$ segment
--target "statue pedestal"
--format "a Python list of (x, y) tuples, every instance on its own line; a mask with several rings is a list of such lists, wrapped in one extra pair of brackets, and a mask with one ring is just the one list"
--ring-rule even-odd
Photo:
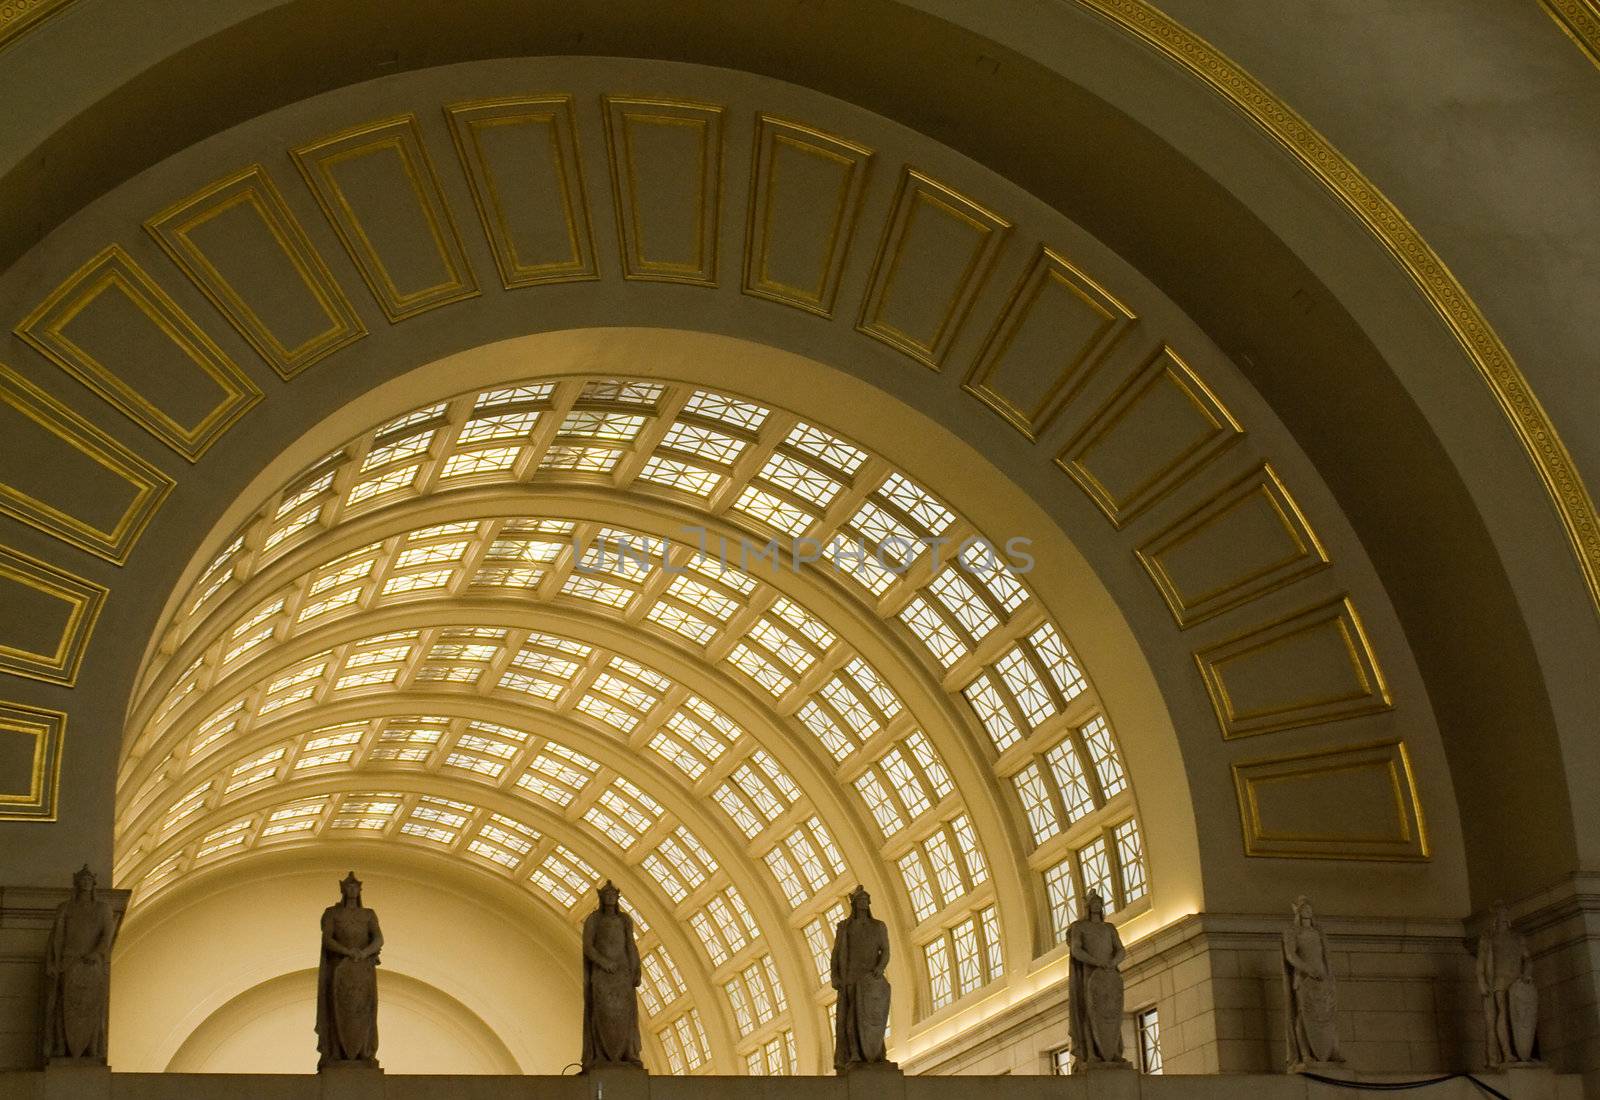
[(896, 1063), (886, 1061), (853, 1063), (847, 1065), (838, 1073), (846, 1081), (846, 1094), (849, 1100), (903, 1100), (905, 1093), (904, 1075)]
[(1083, 1080), (1085, 1087), (1085, 1096), (1092, 1100), (1136, 1100), (1140, 1095), (1141, 1075), (1134, 1064), (1126, 1060), (1112, 1062), (1079, 1060), (1074, 1062), (1071, 1076)]
[(109, 1100), (111, 1093), (111, 1071), (105, 1063), (90, 1059), (51, 1058), (44, 1069), (44, 1085), (40, 1100)]
[(383, 1071), (375, 1060), (369, 1063), (357, 1061), (331, 1062), (319, 1067), (317, 1072), (321, 1097), (325, 1100), (383, 1100), (385, 1090)]
[(596, 1100), (648, 1100), (650, 1094), (648, 1073), (641, 1067), (624, 1064), (598, 1064), (583, 1072), (582, 1076), (590, 1082), (590, 1095)]
[(1557, 1076), (1552, 1068), (1543, 1062), (1504, 1063), (1488, 1072), (1502, 1075), (1504, 1086), (1500, 1089), (1513, 1100), (1556, 1100), (1558, 1093)]

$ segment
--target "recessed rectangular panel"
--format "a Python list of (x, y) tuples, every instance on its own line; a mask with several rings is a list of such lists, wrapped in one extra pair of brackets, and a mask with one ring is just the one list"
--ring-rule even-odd
[(935, 370), (939, 369), (1012, 226), (1005, 219), (916, 170), (907, 168), (901, 181), (891, 217), (871, 276), (858, 327)]
[(1135, 320), (1133, 312), (1053, 249), (1043, 248), (1021, 280), (963, 386), (1031, 439), (1036, 439)]
[(5, 0), (0, 6), (0, 49), (4, 47), (66, 7), (73, 0)]
[(1169, 347), (1162, 346), (1066, 445), (1056, 460), (1119, 528), (1242, 437), (1242, 429), (1202, 380)]
[(716, 106), (660, 100), (608, 97), (603, 98), (625, 278), (716, 284), (724, 110)]
[(327, 355), (364, 336), (365, 327), (263, 167), (256, 165), (223, 179), (152, 218), (145, 227), (173, 259), (211, 299), (282, 378), (289, 379)]
[(416, 117), (407, 115), (346, 131), (293, 150), (295, 161), (389, 320), (396, 322), (435, 307), (475, 295), (478, 289), (428, 155)]
[(1324, 568), (1329, 560), (1311, 527), (1273, 468), (1265, 463), (1161, 532), (1136, 552), (1182, 627), (1188, 626)]
[(567, 95), (457, 104), (446, 109), (460, 160), (468, 175), (481, 222), (492, 247), (504, 286), (513, 287), (598, 278), (576, 137), (572, 101)]
[(16, 328), (19, 335), (107, 401), (193, 462), (263, 396), (262, 392), (120, 246), (110, 246), (72, 276)]
[(1374, 860), (1422, 860), (1429, 857), (1428, 843), (1408, 753), (1399, 739), (1234, 764), (1233, 768), (1247, 856)]
[(0, 364), (0, 511), (44, 532), (121, 565), (137, 539), (174, 485), (172, 479), (6, 366)]
[(0, 702), (0, 820), (55, 821), (61, 755), (67, 720), (65, 713), (9, 702)]
[(1386, 683), (1354, 609), (1347, 597), (1327, 602), (1197, 652), (1195, 656), (1226, 739), (1330, 721), (1387, 709), (1393, 706)]
[(0, 617), (0, 671), (71, 686), (75, 682), (85, 649), (108, 590), (49, 563), (0, 545), (0, 607), (6, 610)]
[(831, 316), (848, 247), (852, 236), (873, 152), (840, 137), (764, 115), (758, 117), (745, 257), (744, 288), (750, 294), (791, 305), (824, 316)]

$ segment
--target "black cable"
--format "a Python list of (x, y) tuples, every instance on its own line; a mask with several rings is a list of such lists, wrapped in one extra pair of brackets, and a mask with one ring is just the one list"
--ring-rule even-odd
[(1365, 1082), (1331, 1077), (1309, 1072), (1302, 1072), (1298, 1075), (1324, 1084), (1365, 1091), (1400, 1091), (1426, 1087), (1463, 1077), (1486, 1094), (1499, 1100), (1511, 1100), (1506, 1095), (1469, 1073), (1451, 1073), (1427, 1080), (1403, 1082)]

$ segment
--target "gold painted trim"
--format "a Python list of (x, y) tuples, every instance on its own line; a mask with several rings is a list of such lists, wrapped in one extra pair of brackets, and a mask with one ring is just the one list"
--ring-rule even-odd
[[(1232, 766), (1240, 812), (1245, 855), (1252, 857), (1331, 859), (1383, 862), (1421, 862), (1431, 858), (1431, 848), (1412, 764), (1403, 740), (1396, 738), (1290, 755), (1236, 762)], [(1379, 840), (1365, 841), (1336, 833), (1283, 834), (1272, 836), (1265, 831), (1260, 816), (1258, 786), (1264, 781), (1386, 766), (1395, 801), (1396, 821), (1402, 838), (1399, 844)]]
[(70, 605), (71, 609), (54, 652), (44, 653), (0, 642), (0, 672), (71, 686), (75, 685), (82, 659), (109, 589), (42, 560), (6, 546), (0, 546), (0, 575)]
[(1541, 5), (1565, 35), (1582, 50), (1591, 62), (1600, 68), (1600, 6), (1592, 0), (1540, 0)]
[(30, 775), (30, 789), (26, 792), (0, 792), (0, 820), (51, 822), (57, 819), (61, 765), (68, 715), (63, 712), (12, 702), (0, 702), (0, 731), (32, 736), (36, 741)]
[[(437, 307), (476, 296), (479, 290), (428, 151), (417, 116), (407, 114), (347, 129), (290, 150), (292, 158), (388, 320), (395, 323)], [(443, 282), (404, 294), (362, 226), (361, 219), (350, 204), (331, 169), (342, 161), (355, 159), (382, 149), (392, 149), (398, 156), (413, 195), (426, 222), (446, 277)]]
[[(602, 106), (624, 279), (675, 282), (717, 287), (724, 149), (723, 106), (695, 102), (602, 95)], [(650, 259), (643, 253), (644, 227), (640, 221), (636, 199), (641, 184), (626, 122), (636, 119), (659, 125), (701, 128), (700, 176), (695, 229), (698, 263)], [(630, 112), (627, 108), (642, 108), (644, 113)]]
[[(290, 380), (322, 358), (364, 337), (367, 329), (263, 166), (254, 164), (212, 184), (147, 220), (144, 227), (175, 263), (217, 307), (285, 381)], [(194, 228), (241, 205), (251, 206), (329, 320), (329, 328), (291, 349), (278, 340), (266, 323), (188, 235)]]
[[(1266, 462), (1225, 487), (1139, 547), (1135, 553), (1164, 598), (1179, 627), (1185, 628), (1251, 601), (1323, 569), (1331, 563), (1324, 547), (1270, 462)], [(1209, 591), (1184, 596), (1162, 562), (1162, 556), (1196, 536), (1209, 523), (1245, 504), (1259, 493), (1267, 501), (1297, 553)]]
[[(1340, 720), (1393, 709), (1392, 695), (1355, 608), (1347, 596), (1342, 596), (1279, 618), (1228, 639), (1196, 651), (1195, 659), (1225, 740), (1233, 739)], [(1337, 629), (1356, 680), (1357, 690), (1341, 697), (1292, 700), (1266, 710), (1241, 712), (1231, 697), (1220, 666), (1233, 659), (1257, 652), (1287, 638), (1307, 633), (1331, 623)]]
[[(795, 307), (826, 318), (832, 318), (846, 257), (858, 223), (875, 154), (873, 150), (835, 134), (777, 116), (757, 114), (747, 222), (742, 290), (749, 295)], [(767, 264), (773, 224), (772, 196), (776, 181), (777, 150), (780, 145), (840, 165), (845, 171), (833, 205), (833, 220), (814, 287), (793, 286), (771, 277)]]
[[(1133, 311), (1058, 251), (1041, 244), (1038, 255), (1017, 284), (961, 386), (1034, 442), (1073, 397), (1137, 319)], [(1032, 409), (1022, 409), (987, 382), (1004, 358), (1049, 283), (1054, 281), (1103, 318), (1095, 333), (1062, 368), (1052, 384)]]
[(1600, 614), (1600, 516), (1565, 444), (1503, 342), (1452, 272), (1396, 207), (1320, 133), (1232, 60), (1144, 0), (1073, 0), (1083, 8), (1106, 19), (1193, 74), (1291, 154), (1383, 244), (1442, 318), (1494, 395), (1546, 487), (1585, 578), (1595, 610)]
[(177, 482), (7, 366), (0, 364), (0, 400), (63, 440), (78, 451), (134, 486), (138, 490), (113, 531), (101, 530), (46, 503), (0, 482), (0, 511), (28, 525), (119, 565), (125, 563), (136, 541)]
[[(880, 245), (871, 270), (856, 329), (883, 342), (936, 371), (942, 370), (943, 360), (957, 336), (1013, 228), (1009, 220), (908, 165), (903, 170)], [(979, 234), (977, 248), (951, 295), (944, 315), (936, 327), (931, 342), (925, 343), (883, 320), (882, 308), (900, 271), (903, 242), (921, 205), (937, 209), (946, 216), (969, 225)]]
[[(1205, 382), (1169, 345), (1161, 344), (1061, 449), (1054, 463), (1073, 478), (1118, 529), (1182, 485), (1194, 473), (1244, 438), (1244, 429)], [(1120, 501), (1082, 462), (1090, 450), (1126, 417), (1131, 410), (1164, 377), (1190, 399), (1196, 410), (1213, 425), (1213, 431), (1169, 460)]]
[[(192, 463), (196, 461), (265, 394), (119, 245), (111, 244), (71, 276), (16, 327), (15, 334)], [(66, 334), (67, 326), (102, 294), (113, 289), (121, 292), (192, 363), (221, 390), (225, 397), (195, 425), (186, 427)]]
[(74, 0), (5, 0), (0, 6), (0, 51), (65, 9)]
[[(594, 280), (600, 278), (593, 241), (590, 211), (579, 149), (573, 97), (568, 94), (469, 101), (444, 107), (458, 157), (464, 169), (483, 230), (491, 246), (503, 286), (508, 289), (550, 283)], [(562, 214), (572, 255), (570, 262), (528, 263), (521, 260), (506, 217), (504, 195), (488, 165), (479, 136), (484, 127), (541, 124), (549, 126), (551, 152), (562, 195)]]

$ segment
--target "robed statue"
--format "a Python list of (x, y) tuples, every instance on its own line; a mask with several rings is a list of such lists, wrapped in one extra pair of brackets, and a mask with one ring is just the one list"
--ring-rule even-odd
[(1125, 986), (1119, 968), (1127, 955), (1115, 926), (1105, 920), (1104, 899), (1098, 892), (1090, 891), (1085, 900), (1085, 915), (1068, 926), (1070, 961), (1068, 997), (1070, 1048), (1076, 1063), (1088, 1065), (1098, 1064), (1127, 1065), (1123, 1054), (1122, 1025)]
[(117, 920), (109, 903), (96, 897), (96, 877), (86, 865), (73, 875), (73, 896), (58, 906), (46, 944), (45, 967), (45, 1013), (43, 1049), (45, 1060), (78, 1059), (101, 1063), (106, 1061), (109, 979), (109, 957)]
[(837, 992), (834, 1066), (839, 1074), (861, 1065), (894, 1066), (886, 1058), (885, 1041), (890, 1003), (890, 986), (884, 975), (891, 954), (886, 924), (871, 915), (869, 893), (859, 885), (850, 896), (850, 915), (837, 925), (831, 960), (830, 984)]
[(1310, 900), (1301, 895), (1293, 904), (1294, 922), (1282, 937), (1282, 960), (1286, 1010), (1285, 1024), (1288, 1068), (1293, 1072), (1310, 1064), (1343, 1062), (1338, 1035), (1336, 991), (1326, 935), (1316, 926)]
[(1538, 1005), (1537, 989), (1532, 976), (1532, 962), (1526, 939), (1513, 930), (1505, 903), (1495, 902), (1492, 925), (1479, 936), (1475, 973), (1485, 1013), (1487, 1064), (1494, 1067), (1508, 1063), (1526, 1063), (1534, 1060)]
[(642, 974), (632, 918), (621, 910), (619, 890), (608, 880), (598, 889), (598, 908), (585, 919), (582, 932), (584, 986), (582, 1068), (586, 1072), (597, 1067), (614, 1066), (642, 1067), (636, 989), (641, 984)]
[(375, 1055), (378, 1043), (376, 968), (384, 941), (375, 912), (362, 904), (362, 884), (352, 871), (340, 882), (341, 900), (324, 911), (321, 920), (321, 958), (318, 976), (316, 1029), (319, 1053), (318, 1070), (337, 1064), (378, 1067)]

